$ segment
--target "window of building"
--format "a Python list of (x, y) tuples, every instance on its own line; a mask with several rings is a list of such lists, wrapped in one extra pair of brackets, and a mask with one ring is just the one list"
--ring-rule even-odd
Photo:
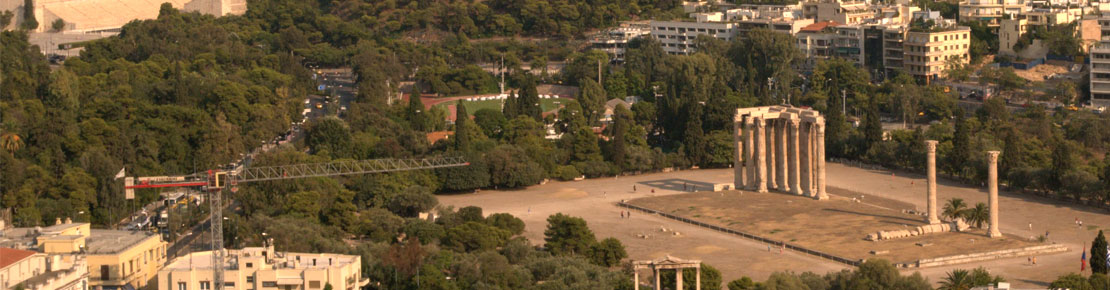
[(211, 290), (211, 285), (209, 281), (202, 281), (200, 282), (199, 283), (199, 289), (202, 290)]
[(249, 262), (248, 262), (245, 264), (246, 268), (251, 268), (253, 267), (253, 263)]
[(247, 276), (246, 278), (246, 282), (249, 283), (254, 283), (255, 281), (255, 280), (253, 276)]
[(101, 265), (101, 270), (100, 268), (101, 274), (101, 280), (109, 280), (110, 278), (110, 273), (109, 266), (107, 265)]
[(277, 286), (276, 281), (263, 281), (262, 284), (263, 287), (275, 287)]
[(184, 282), (178, 282), (178, 290), (187, 290), (187, 284)]
[(320, 281), (309, 281), (309, 288), (314, 289), (318, 289), (322, 286), (319, 285), (321, 284)]
[(224, 287), (229, 287), (227, 288), (235, 287), (235, 282), (225, 281), (224, 283)]

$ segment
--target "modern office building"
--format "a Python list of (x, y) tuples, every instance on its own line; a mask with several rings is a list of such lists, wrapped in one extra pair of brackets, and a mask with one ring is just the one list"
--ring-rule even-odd
[(650, 24), (652, 37), (654, 37), (661, 43), (663, 50), (670, 54), (678, 54), (683, 55), (693, 53), (695, 49), (694, 41), (698, 35), (706, 35), (729, 41), (735, 36), (736, 23), (718, 22), (695, 22), (673, 21), (651, 21)]
[[(264, 247), (252, 247), (239, 250), (227, 250), (223, 267), (224, 285), (225, 289), (245, 289), (249, 290), (276, 289), (290, 289), (321, 290), (329, 285), (335, 290), (353, 290), (369, 284), (369, 280), (361, 278), (361, 256), (353, 255), (277, 252), (271, 245)], [(158, 290), (195, 290), (212, 289), (213, 266), (212, 251), (192, 253), (175, 259), (158, 272)]]

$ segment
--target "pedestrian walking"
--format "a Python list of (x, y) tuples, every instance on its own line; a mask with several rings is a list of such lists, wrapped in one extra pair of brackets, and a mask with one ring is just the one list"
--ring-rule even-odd
[(1033, 227), (1032, 223), (1029, 223), (1028, 226), (1030, 231), (1034, 230), (1033, 229)]
[(635, 184), (633, 187), (634, 192), (638, 191), (637, 190), (637, 188)]
[(655, 193), (655, 189), (653, 189), (655, 188), (651, 189), (651, 193), (654, 194)]

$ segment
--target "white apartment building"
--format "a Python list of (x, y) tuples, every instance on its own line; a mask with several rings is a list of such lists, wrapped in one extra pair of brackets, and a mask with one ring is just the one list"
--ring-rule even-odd
[(670, 54), (686, 55), (695, 52), (694, 41), (698, 35), (708, 35), (722, 40), (729, 41), (735, 36), (735, 30), (736, 24), (724, 22), (703, 22), (663, 21), (651, 21), (650, 24), (652, 37), (656, 38), (661, 43), (663, 50)]
[(990, 27), (995, 27), (999, 26), (1004, 14), (1009, 14), (1013, 15), (1020, 14), (1031, 9), (1026, 0), (966, 0), (959, 3), (959, 21), (983, 21)]
[(872, 6), (865, 1), (849, 1), (824, 0), (820, 1), (808, 1), (802, 3), (803, 9), (803, 17), (820, 21), (834, 21), (844, 24), (860, 24), (869, 19), (874, 17)]
[(847, 59), (860, 66), (865, 65), (864, 50), (864, 33), (865, 27), (856, 25), (843, 25), (830, 21), (825, 21), (809, 25), (801, 29), (796, 35), (798, 46), (806, 57), (806, 61), (804, 65), (807, 69), (812, 68), (818, 60), (836, 57)]
[[(328, 285), (337, 290), (356, 290), (368, 284), (370, 280), (361, 278), (361, 257), (356, 255), (347, 255), (320, 253), (304, 253), (276, 252), (272, 246), (254, 247), (237, 250), (227, 250), (223, 267), (224, 285), (225, 289), (288, 289), (321, 290)], [(191, 253), (173, 260), (158, 273), (157, 290), (199, 290), (212, 289), (213, 266), (212, 251), (204, 251)]]
[(906, 33), (906, 39), (903, 44), (904, 60), (904, 71), (927, 82), (934, 80), (943, 74), (947, 68), (949, 60), (954, 59), (959, 62), (966, 64), (970, 59), (969, 51), (970, 37), (970, 28), (963, 26), (950, 26), (928, 31), (919, 31), (911, 30)]

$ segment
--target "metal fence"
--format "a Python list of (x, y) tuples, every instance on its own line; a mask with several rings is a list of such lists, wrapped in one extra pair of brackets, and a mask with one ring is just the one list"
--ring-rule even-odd
[(785, 242), (762, 237), (724, 227), (701, 222), (659, 211), (653, 209), (645, 208), (629, 204), (619, 201), (618, 206), (658, 215), (675, 220), (717, 231), (736, 235), (764, 243), (776, 245), (780, 245), (787, 249), (811, 255), (852, 266), (857, 266), (862, 262), (859, 260), (854, 260), (806, 248)]

